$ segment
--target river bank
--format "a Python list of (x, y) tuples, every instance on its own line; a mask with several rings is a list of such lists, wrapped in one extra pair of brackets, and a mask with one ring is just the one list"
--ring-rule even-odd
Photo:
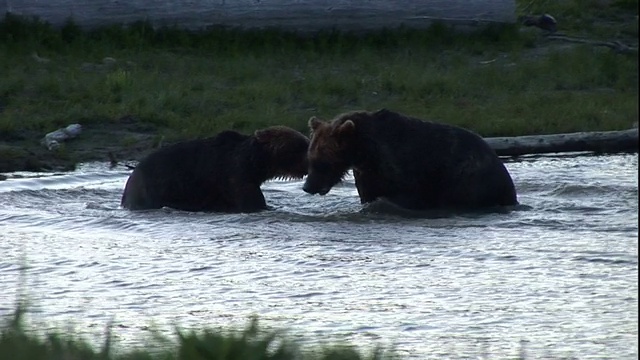
[[(124, 116), (116, 121), (84, 126), (80, 135), (61, 144), (60, 148), (50, 150), (40, 142), (45, 135), (34, 131), (26, 131), (10, 140), (0, 142), (0, 172), (27, 171), (69, 171), (74, 170), (77, 164), (92, 161), (108, 162), (113, 161), (123, 165), (128, 161), (138, 160), (146, 154), (161, 145), (160, 139), (155, 131), (155, 127), (151, 126), (146, 127), (135, 120)], [(122, 139), (128, 139), (125, 143)]]
[[(136, 161), (159, 145), (192, 138), (209, 136), (228, 128), (248, 133), (268, 125), (283, 124), (308, 134), (306, 123), (310, 116), (329, 118), (343, 112), (358, 109), (374, 110), (384, 107), (425, 119), (439, 121), (466, 127), (486, 137), (517, 136), (591, 131), (626, 130), (638, 119), (637, 10), (624, 1), (602, 2), (575, 10), (578, 5), (565, 1), (552, 5), (533, 2), (519, 8), (525, 14), (551, 7), (558, 22), (558, 33), (552, 36), (535, 27), (513, 26), (488, 27), (473, 33), (456, 33), (438, 23), (428, 30), (399, 29), (358, 36), (340, 33), (323, 33), (311, 38), (276, 31), (242, 32), (219, 29), (197, 34), (175, 29), (154, 29), (143, 22), (128, 28), (112, 27), (85, 33), (72, 23), (58, 30), (40, 22), (9, 17), (0, 24), (0, 67), (8, 70), (0, 86), (0, 172), (25, 171), (64, 171), (86, 161)], [(52, 152), (39, 143), (45, 134), (74, 123), (82, 125), (83, 133)], [(625, 44), (617, 49), (606, 45), (614, 43)], [(566, 38), (582, 40), (571, 43)]]

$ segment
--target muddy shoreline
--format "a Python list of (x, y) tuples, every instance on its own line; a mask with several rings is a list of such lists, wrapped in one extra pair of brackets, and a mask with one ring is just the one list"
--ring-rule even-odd
[[(73, 171), (78, 164), (89, 162), (106, 162), (114, 166), (133, 168), (137, 162), (149, 153), (162, 146), (185, 139), (173, 139), (173, 141), (166, 141), (154, 125), (141, 123), (132, 117), (125, 116), (114, 123), (94, 123), (84, 126), (81, 134), (62, 143), (59, 148), (50, 150), (41, 141), (45, 135), (27, 132), (9, 139), (0, 137), (0, 181), (7, 178), (3, 173), (20, 172), (58, 172)], [(637, 121), (630, 130), (635, 129), (635, 135), (630, 139), (626, 134), (618, 139), (610, 139), (595, 147), (602, 146), (602, 152), (637, 152)], [(588, 141), (578, 139), (568, 140), (576, 143), (564, 150), (561, 143), (558, 151), (596, 151), (585, 145)], [(512, 139), (515, 143), (515, 149), (523, 145), (518, 142), (519, 137), (511, 138), (488, 138), (487, 141), (494, 140), (503, 141)], [(528, 136), (538, 142), (543, 142), (545, 136)], [(572, 134), (546, 135), (551, 138), (564, 137)], [(580, 133), (589, 136), (597, 136), (598, 132)], [(586, 146), (584, 149), (578, 149), (574, 146), (582, 144)], [(535, 149), (522, 154), (536, 154)], [(500, 154), (494, 143), (493, 148)], [(506, 153), (501, 156), (514, 156)]]
[(163, 140), (159, 135), (158, 129), (153, 125), (141, 123), (130, 117), (123, 117), (117, 121), (109, 123), (98, 123), (82, 124), (82, 133), (76, 137), (63, 142), (59, 148), (50, 150), (40, 142), (46, 134), (33, 131), (25, 131), (7, 138), (0, 134), (0, 174), (20, 171), (33, 172), (73, 171), (79, 163), (98, 161), (103, 162), (110, 162), (114, 165), (123, 166), (134, 163), (159, 146), (163, 145)]

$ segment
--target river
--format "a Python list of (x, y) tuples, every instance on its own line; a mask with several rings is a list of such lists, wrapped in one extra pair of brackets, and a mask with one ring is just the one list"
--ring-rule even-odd
[(319, 341), (324, 343), (347, 342), (364, 351), (378, 345), (393, 349), (405, 359), (452, 358), (599, 358), (638, 359), (638, 154), (569, 156), (525, 157), (507, 162), (523, 205), (512, 212), (425, 217), (362, 210), (351, 176), (324, 197), (304, 194), (301, 181), (271, 181), (262, 186), (271, 210), (254, 214), (212, 214), (166, 210), (132, 212), (119, 208), (120, 195), (130, 170), (123, 167), (112, 169), (101, 163), (84, 164), (71, 173), (10, 173), (0, 184), (0, 316), (11, 315), (21, 292), (29, 298), (29, 322), (42, 329), (69, 329), (98, 342), (111, 318), (114, 322), (114, 334), (121, 347), (141, 345), (150, 327), (171, 336), (176, 325), (181, 328), (243, 328), (254, 314), (264, 327), (284, 329), (307, 347)]

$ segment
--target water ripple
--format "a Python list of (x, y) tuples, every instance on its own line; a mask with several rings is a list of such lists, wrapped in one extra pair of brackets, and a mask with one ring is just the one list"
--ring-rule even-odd
[(390, 345), (409, 359), (486, 357), (509, 358), (524, 353), (533, 358), (637, 358), (637, 273), (638, 197), (637, 156), (541, 157), (506, 163), (515, 180), (522, 206), (506, 212), (425, 216), (384, 208), (389, 204), (360, 205), (352, 177), (323, 197), (304, 194), (301, 181), (271, 181), (262, 186), (271, 210), (253, 214), (203, 214), (166, 209), (132, 212), (119, 208), (119, 199), (129, 171), (112, 171), (104, 164), (87, 164), (72, 174), (11, 174), (0, 186), (0, 241), (4, 245), (0, 264), (0, 314), (11, 313), (20, 289), (28, 289), (33, 309), (29, 317), (45, 329), (77, 320), (76, 328), (101, 342), (105, 325), (115, 317), (116, 330), (123, 344), (139, 344), (141, 330), (152, 324), (168, 335), (175, 326), (241, 326), (256, 313), (265, 325), (288, 329), (304, 343), (322, 339), (354, 342), (358, 346)]

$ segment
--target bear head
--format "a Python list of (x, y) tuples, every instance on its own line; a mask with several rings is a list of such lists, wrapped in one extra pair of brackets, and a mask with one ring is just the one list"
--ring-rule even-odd
[(309, 139), (301, 133), (288, 127), (282, 126), (274, 126), (258, 130), (253, 134), (256, 140), (268, 153), (267, 175), (268, 179), (275, 178), (292, 179), (290, 178), (301, 179), (306, 175), (308, 170), (307, 152), (309, 144)]
[(356, 130), (354, 122), (345, 116), (345, 117), (338, 118), (331, 122), (327, 122), (314, 117), (309, 118), (309, 126), (311, 130), (311, 140), (308, 153), (309, 169), (307, 178), (303, 187), (304, 191), (311, 194), (317, 194), (324, 195), (328, 193), (332, 187), (341, 181), (349, 169), (352, 165), (351, 160), (353, 153), (352, 147)]

